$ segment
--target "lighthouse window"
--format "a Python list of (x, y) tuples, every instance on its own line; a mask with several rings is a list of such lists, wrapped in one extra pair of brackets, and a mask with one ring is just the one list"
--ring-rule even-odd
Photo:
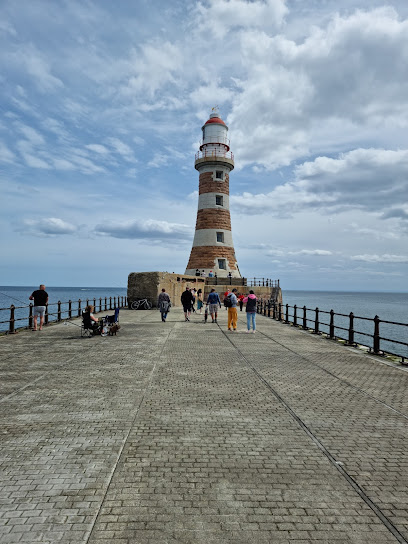
[(225, 270), (226, 268), (226, 263), (225, 259), (218, 259), (218, 265), (219, 269)]
[(224, 180), (223, 179), (223, 171), (216, 171), (216, 179)]
[(219, 195), (216, 195), (216, 205), (221, 206), (223, 206), (223, 196)]
[(217, 242), (225, 243), (224, 242), (224, 233), (222, 232), (218, 232), (216, 233), (217, 237)]

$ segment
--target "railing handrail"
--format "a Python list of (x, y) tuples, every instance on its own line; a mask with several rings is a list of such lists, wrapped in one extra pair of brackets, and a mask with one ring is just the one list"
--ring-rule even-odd
[[(408, 356), (388, 349), (381, 349), (381, 341), (388, 342), (393, 345), (405, 346), (408, 349), (408, 343), (401, 340), (393, 339), (380, 335), (380, 325), (384, 324), (408, 328), (408, 323), (404, 323), (380, 319), (377, 315), (373, 318), (362, 316), (358, 316), (351, 312), (347, 314), (336, 312), (333, 309), (329, 311), (304, 306), (276, 304), (274, 300), (258, 300), (257, 312), (266, 315), (266, 310), (269, 318), (270, 316), (272, 307), (273, 318), (304, 329), (313, 331), (314, 334), (322, 334), (321, 326), (327, 327), (329, 331), (324, 333), (329, 338), (342, 340), (346, 341), (346, 344), (355, 346), (358, 344), (368, 349), (371, 354), (382, 355), (387, 354), (398, 357), (400, 357), (403, 363)], [(357, 330), (355, 327), (356, 320), (373, 322), (374, 329), (372, 334), (364, 331)], [(367, 337), (372, 338), (372, 346), (355, 341), (356, 334)], [(348, 327), (343, 326), (334, 323), (334, 317), (348, 318)], [(320, 314), (330, 315), (330, 322), (328, 323), (319, 319)], [(344, 331), (347, 333), (346, 337), (336, 334), (336, 331)], [(307, 312), (313, 312), (313, 318), (307, 316)], [(293, 310), (293, 314), (288, 313), (291, 308)], [(298, 310), (302, 312), (302, 316), (298, 315)], [(298, 322), (298, 318), (302, 322), (301, 326)], [(280, 309), (276, 312), (276, 306)]]
[[(98, 313), (105, 311), (113, 310), (118, 307), (120, 308), (127, 307), (128, 303), (127, 296), (123, 295), (95, 297), (73, 301), (69, 300), (65, 302), (59, 301), (47, 304), (44, 319), (44, 323), (65, 321), (73, 318), (80, 317), (82, 312), (82, 303), (91, 304), (95, 307), (95, 312)], [(15, 322), (28, 321), (28, 325), (20, 328), (31, 328), (33, 317), (33, 303), (22, 306), (14, 306), (13, 303), (10, 307), (0, 308), (0, 311), (10, 311), (10, 318), (6, 320), (0, 320), (0, 324), (4, 324), (8, 323), (9, 327), (8, 331), (0, 331), (0, 334), (12, 334), (16, 332)], [(28, 316), (20, 317), (15, 317), (15, 310), (22, 310), (29, 309)], [(57, 308), (55, 313), (49, 311), (50, 306), (56, 306)], [(68, 305), (67, 308), (62, 309), (62, 305)], [(76, 310), (73, 310), (72, 305), (76, 305)], [(49, 316), (56, 317), (56, 319), (49, 319)], [(63, 317), (63, 314), (67, 314), (67, 317)]]

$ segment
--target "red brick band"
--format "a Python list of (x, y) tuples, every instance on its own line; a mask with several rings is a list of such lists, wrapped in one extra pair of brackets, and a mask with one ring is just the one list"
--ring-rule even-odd
[(213, 172), (204, 172), (199, 175), (199, 194), (208, 193), (218, 193), (225, 194), (229, 195), (229, 176), (226, 172), (225, 176), (225, 180), (221, 181), (213, 181)]
[(205, 246), (197, 246), (192, 248), (192, 249), (187, 267), (187, 270), (196, 269), (214, 269), (218, 263), (216, 261), (219, 259), (223, 258), (228, 260), (228, 267), (232, 270), (237, 270), (237, 263), (234, 249), (229, 247)]
[(231, 231), (231, 223), (230, 214), (229, 210), (219, 209), (206, 208), (198, 210), (197, 215), (196, 226), (196, 230), (205, 229), (216, 229), (227, 230)]

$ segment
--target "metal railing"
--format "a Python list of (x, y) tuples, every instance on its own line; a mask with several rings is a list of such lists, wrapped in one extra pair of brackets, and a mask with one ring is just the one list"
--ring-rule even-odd
[[(66, 320), (81, 316), (83, 310), (90, 304), (94, 305), (95, 313), (127, 307), (127, 297), (123, 296), (109, 296), (83, 300), (62, 302), (60, 301), (47, 305), (44, 320), (44, 324)], [(11, 305), (9, 308), (0, 308), (0, 312), (5, 312), (9, 311), (9, 318), (6, 320), (0, 320), (0, 325), (8, 324), (8, 329), (0, 332), (8, 334), (14, 334), (18, 328), (33, 328), (33, 304), (28, 305), (20, 306)], [(17, 326), (20, 322), (22, 326)], [(22, 322), (27, 322), (24, 326)]]
[(219, 149), (221, 150), (210, 150), (200, 151), (196, 152), (195, 156), (195, 160), (197, 160), (205, 158), (211, 158), (215, 157), (226, 158), (232, 160), (234, 160), (234, 156), (232, 152), (223, 150)]
[[(357, 316), (352, 312), (348, 314), (337, 313), (333, 310), (327, 311), (321, 310), (317, 307), (313, 309), (304, 306), (302, 307), (279, 304), (271, 300), (259, 300), (257, 307), (257, 313), (300, 328), (310, 331), (314, 334), (324, 334), (327, 338), (335, 340), (342, 340), (349, 346), (362, 346), (375, 355), (390, 355), (401, 358), (401, 363), (405, 364), (408, 354), (408, 343), (402, 339), (408, 337), (408, 323), (403, 323), (380, 319), (377, 315), (373, 318)], [(356, 322), (358, 322), (361, 330), (356, 329)], [(326, 321), (321, 321), (323, 315)], [(379, 330), (383, 331), (381, 335)]]
[(226, 276), (228, 277), (207, 277), (206, 280), (207, 285), (224, 285), (247, 286), (249, 287), (258, 286), (276, 288), (280, 288), (280, 280), (274, 280), (267, 278), (237, 278)]

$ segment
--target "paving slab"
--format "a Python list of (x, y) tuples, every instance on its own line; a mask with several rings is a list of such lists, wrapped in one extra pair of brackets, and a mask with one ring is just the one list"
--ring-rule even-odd
[(80, 338), (79, 321), (49, 326), (40, 332), (25, 331), (0, 339), (0, 542), (83, 543), (178, 543), (193, 544), (266, 542), (384, 544), (408, 541), (408, 373), (405, 369), (259, 315), (256, 334), (245, 334), (245, 312), (239, 312), (239, 332), (227, 332), (227, 311), (220, 310), (217, 323), (204, 322), (204, 315), (194, 314), (187, 323), (181, 310), (172, 309), (165, 324), (157, 311), (120, 311), (120, 333), (111, 337)]

